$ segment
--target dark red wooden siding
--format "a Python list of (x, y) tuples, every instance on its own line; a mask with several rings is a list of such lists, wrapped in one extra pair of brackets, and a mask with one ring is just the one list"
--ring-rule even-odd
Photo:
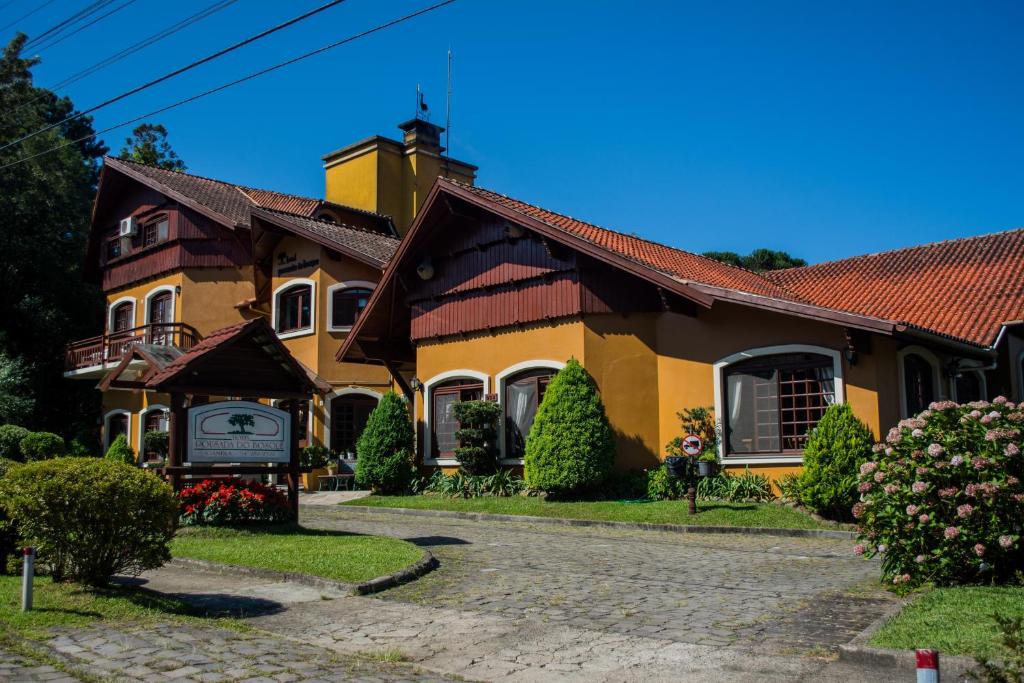
[(438, 242), (438, 252), (428, 256), (436, 272), (432, 279), (425, 282), (414, 275), (406, 280), (413, 288), (405, 299), (411, 310), (411, 338), (415, 340), (444, 337), (463, 333), (573, 317), (581, 314), (659, 310), (660, 300), (653, 287), (603, 264), (559, 246), (550, 247), (537, 237), (506, 238), (504, 224), (484, 224), (476, 227), (465, 222), (442, 231), (448, 242)]

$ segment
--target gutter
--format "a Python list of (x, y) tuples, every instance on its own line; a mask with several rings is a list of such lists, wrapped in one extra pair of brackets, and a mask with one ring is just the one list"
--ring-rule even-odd
[(895, 325), (895, 331), (913, 337), (952, 349), (977, 355), (981, 355), (993, 358), (997, 356), (997, 350), (1009, 326), (1022, 323), (1014, 322), (1012, 323), (1003, 323), (995, 341), (991, 346), (983, 346), (925, 330), (905, 323), (899, 323)]

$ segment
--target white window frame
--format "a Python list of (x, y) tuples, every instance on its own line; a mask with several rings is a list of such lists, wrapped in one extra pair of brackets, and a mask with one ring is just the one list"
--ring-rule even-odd
[(505, 393), (507, 378), (525, 371), (534, 370), (550, 369), (556, 372), (564, 368), (566, 364), (560, 361), (536, 359), (517, 363), (504, 369), (495, 376), (497, 391), (498, 403), (501, 408), (498, 427), (498, 442), (499, 464), (504, 465), (524, 465), (523, 458), (506, 458), (505, 419)]
[(943, 400), (951, 395), (951, 388), (947, 382), (943, 382), (942, 364), (937, 356), (927, 348), (916, 345), (912, 345), (900, 349), (897, 354), (898, 375), (901, 418), (907, 418), (911, 416), (908, 409), (908, 400), (906, 395), (905, 366), (905, 358), (909, 355), (917, 355), (924, 359), (931, 367), (932, 371), (933, 385), (935, 389), (935, 401)]
[(371, 293), (376, 287), (376, 283), (368, 281), (355, 280), (353, 281), (340, 282), (330, 286), (326, 289), (327, 303), (327, 327), (328, 331), (341, 332), (347, 332), (351, 330), (352, 325), (334, 326), (334, 316), (333, 295), (335, 291), (357, 288), (371, 289)]
[(434, 387), (449, 380), (464, 379), (481, 381), (483, 385), (483, 394), (485, 398), (490, 392), (490, 379), (487, 374), (472, 370), (464, 369), (441, 372), (423, 383), (423, 419), (424, 429), (423, 442), (424, 446), (423, 455), (423, 465), (438, 466), (457, 466), (461, 463), (455, 458), (431, 458), (432, 448), (432, 428), (430, 418)]
[(167, 413), (168, 429), (169, 430), (170, 407), (162, 404), (154, 404), (146, 407), (138, 413), (138, 418), (137, 433), (138, 439), (137, 460), (138, 464), (142, 465), (142, 460), (144, 448), (144, 432), (146, 417), (150, 412), (161, 411)]
[(171, 296), (171, 303), (170, 318), (171, 322), (176, 322), (177, 297), (178, 297), (176, 285), (161, 285), (150, 290), (146, 295), (144, 299), (144, 319), (142, 324), (146, 325), (150, 324), (150, 315), (152, 299), (157, 295), (164, 292), (169, 292)]
[(726, 356), (713, 364), (714, 404), (716, 420), (720, 421), (723, 431), (718, 448), (719, 458), (723, 464), (734, 465), (746, 465), (803, 464), (803, 455), (784, 454), (751, 456), (747, 455), (726, 455), (726, 436), (724, 432), (726, 424), (726, 412), (724, 404), (725, 390), (723, 381), (725, 369), (733, 364), (753, 358), (773, 355), (795, 353), (811, 353), (830, 357), (833, 363), (835, 394), (836, 403), (845, 403), (845, 386), (841, 353), (835, 349), (815, 345), (799, 344), (787, 344), (749, 349)]
[[(271, 318), (273, 328), (278, 338), (284, 340), (314, 334), (316, 330), (317, 308), (317, 284), (314, 280), (307, 278), (291, 278), (280, 285), (273, 291)], [(277, 330), (279, 302), (280, 296), (284, 291), (298, 285), (309, 285), (311, 289), (311, 295), (310, 326), (283, 333)]]
[[(126, 434), (129, 438), (132, 434), (132, 417), (133, 413), (129, 410), (125, 409), (113, 409), (103, 415), (103, 455), (109, 450), (111, 444), (109, 422), (111, 417), (118, 415), (126, 415), (128, 419), (128, 428)], [(129, 439), (129, 446), (134, 446), (132, 445)]]
[(113, 333), (114, 315), (115, 310), (122, 304), (129, 303), (132, 305), (132, 324), (129, 329), (136, 327), (137, 300), (131, 296), (123, 296), (111, 302), (108, 306), (107, 319), (107, 334)]
[(346, 387), (335, 391), (325, 397), (324, 443), (325, 447), (330, 448), (331, 424), (333, 413), (332, 404), (335, 399), (343, 396), (356, 394), (368, 396), (374, 398), (379, 402), (384, 397), (382, 393), (369, 389), (361, 387)]

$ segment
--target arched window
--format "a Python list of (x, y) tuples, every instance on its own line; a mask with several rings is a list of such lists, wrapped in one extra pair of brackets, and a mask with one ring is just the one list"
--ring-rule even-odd
[(829, 406), (836, 402), (836, 359), (832, 355), (804, 352), (759, 355), (728, 364), (724, 369), (724, 390), (722, 410), (719, 414), (723, 422), (726, 455), (764, 455), (802, 452), (808, 433), (817, 423)]
[(331, 310), (330, 317), (330, 329), (335, 330), (349, 330), (365, 308), (373, 291), (373, 283), (365, 282), (343, 283), (333, 286), (329, 289)]
[(170, 325), (174, 320), (174, 290), (170, 287), (162, 287), (148, 294), (146, 301), (146, 324), (149, 325), (148, 343), (160, 345), (173, 345), (174, 334)]
[(129, 433), (130, 425), (130, 413), (125, 410), (113, 410), (106, 414), (104, 421), (104, 452), (108, 449), (115, 439), (120, 435), (125, 435), (129, 440), (129, 445), (131, 441)]
[(452, 458), (458, 443), (455, 434), (459, 427), (453, 413), (453, 405), (458, 402), (483, 399), (484, 387), (482, 381), (475, 379), (453, 379), (434, 386), (430, 391), (431, 408), (430, 419), (432, 458)]
[(135, 306), (134, 301), (123, 301), (116, 304), (111, 308), (110, 317), (110, 333), (124, 332), (134, 327), (134, 312)]
[(152, 406), (142, 413), (140, 427), (141, 431), (139, 441), (141, 453), (141, 459), (142, 463), (159, 461), (162, 457), (160, 453), (153, 452), (146, 447), (145, 434), (149, 432), (167, 432), (169, 425), (169, 413), (167, 409), (162, 406)]
[(908, 416), (916, 415), (926, 409), (937, 397), (934, 376), (934, 369), (931, 363), (922, 355), (915, 353), (908, 353), (903, 358), (903, 372), (905, 405)]
[(550, 379), (558, 371), (549, 367), (523, 371), (508, 377), (504, 382), (503, 410), (504, 414), (504, 458), (513, 459), (522, 459), (525, 451), (525, 442)]
[(357, 442), (365, 427), (370, 414), (377, 405), (379, 400), (377, 396), (353, 392), (333, 397), (330, 403), (330, 447), (332, 451), (343, 454), (355, 454)]
[(280, 335), (308, 332), (312, 331), (313, 321), (313, 285), (310, 281), (284, 285), (275, 293), (275, 328)]
[(169, 223), (167, 215), (161, 215), (146, 222), (141, 229), (142, 245), (144, 247), (150, 246), (167, 240)]

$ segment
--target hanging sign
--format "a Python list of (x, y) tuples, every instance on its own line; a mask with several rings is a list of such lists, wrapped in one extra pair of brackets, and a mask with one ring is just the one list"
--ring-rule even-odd
[(223, 401), (194, 407), (188, 410), (188, 447), (187, 458), (190, 463), (286, 463), (290, 461), (291, 433), (290, 414), (282, 410), (254, 402), (242, 401)]
[(702, 440), (697, 435), (689, 434), (684, 437), (682, 444), (682, 448), (683, 452), (690, 456), (698, 456), (702, 451)]

